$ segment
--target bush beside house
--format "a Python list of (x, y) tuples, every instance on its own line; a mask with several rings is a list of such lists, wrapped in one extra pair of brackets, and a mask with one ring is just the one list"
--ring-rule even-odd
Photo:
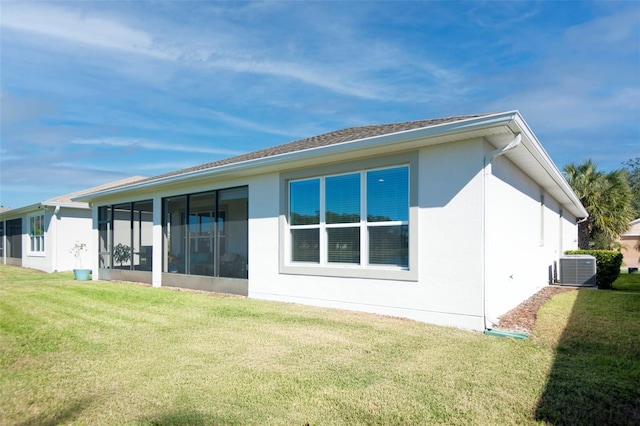
[(613, 283), (618, 277), (620, 273), (620, 268), (622, 264), (623, 255), (619, 251), (611, 250), (571, 250), (564, 253), (569, 255), (578, 254), (582, 254), (594, 256), (596, 258), (597, 286), (601, 289), (611, 289)]

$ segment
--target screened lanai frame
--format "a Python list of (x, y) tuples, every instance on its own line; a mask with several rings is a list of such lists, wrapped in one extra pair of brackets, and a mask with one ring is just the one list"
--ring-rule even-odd
[(248, 279), (248, 187), (242, 186), (188, 194), (184, 194), (163, 198), (162, 202), (163, 256), (163, 272), (167, 273), (216, 278), (229, 278)]
[(99, 246), (98, 255), (99, 269), (106, 269), (138, 271), (152, 271), (153, 236), (152, 232), (153, 224), (153, 200), (143, 200), (98, 207)]

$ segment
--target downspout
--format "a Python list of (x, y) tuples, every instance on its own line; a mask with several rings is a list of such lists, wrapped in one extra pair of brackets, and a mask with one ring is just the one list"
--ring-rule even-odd
[(486, 230), (487, 216), (487, 183), (488, 177), (492, 175), (491, 164), (495, 158), (504, 154), (520, 145), (522, 138), (519, 132), (510, 143), (489, 153), (484, 157), (483, 196), (483, 261), (482, 266), (483, 270), (482, 289), (482, 306), (483, 318), (486, 330), (490, 329), (492, 324), (498, 322), (496, 318), (489, 317), (487, 310), (486, 288), (487, 284), (486, 268), (487, 246), (487, 234)]
[(56, 205), (51, 219), (51, 225), (52, 229), (51, 236), (50, 240), (52, 240), (52, 272), (58, 272), (57, 256), (58, 244), (58, 216), (60, 209), (60, 205)]
[(7, 247), (6, 240), (6, 220), (2, 220), (0, 223), (2, 227), (2, 237), (1, 235), (2, 240), (1, 245), (2, 243), (2, 264), (6, 265), (7, 264), (6, 260), (7, 256), (6, 255)]

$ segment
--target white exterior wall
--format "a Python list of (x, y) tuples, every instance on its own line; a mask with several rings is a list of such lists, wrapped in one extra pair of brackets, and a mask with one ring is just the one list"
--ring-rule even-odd
[[(574, 218), (565, 210), (560, 218), (561, 207), (549, 194), (508, 160), (505, 156), (495, 158), (486, 170), (486, 293), (485, 298), (487, 318), (488, 322), (496, 323), (498, 316), (508, 311), (549, 283), (550, 272), (565, 250), (577, 248), (577, 228)], [(545, 198), (541, 206), (541, 196)]]
[[(76, 241), (85, 242), (89, 248), (91, 233), (91, 210), (61, 207), (56, 215), (54, 206), (48, 206), (17, 216), (22, 219), (22, 266), (47, 272), (55, 272), (68, 271), (76, 268), (75, 258), (69, 251)], [(45, 252), (32, 252), (29, 231), (30, 217), (44, 213), (45, 219)], [(88, 251), (82, 255), (83, 266), (87, 267), (84, 262), (89, 262), (90, 258)]]
[[(279, 230), (280, 198), (280, 177), (278, 173), (260, 176), (249, 183), (249, 297), (363, 311), (409, 318), (431, 323), (483, 330), (482, 305), (481, 213), (482, 197), (482, 142), (478, 140), (436, 146), (422, 149), (419, 154), (419, 277), (417, 281), (404, 281), (384, 279), (342, 278), (309, 275), (279, 274), (279, 233), (287, 230)], [(466, 259), (462, 266), (459, 262), (460, 258)]]
[[(52, 258), (51, 235), (48, 234), (51, 227), (51, 223), (52, 211), (43, 208), (38, 210), (34, 210), (26, 214), (22, 215), (22, 267), (35, 269), (50, 272), (54, 270), (52, 262)], [(30, 218), (30, 217), (44, 213), (45, 225), (45, 252), (31, 252), (31, 242), (29, 234)]]
[[(56, 264), (54, 269), (58, 271), (67, 271), (81, 267), (87, 269), (91, 267), (90, 259), (91, 255), (89, 249), (91, 242), (91, 233), (92, 227), (91, 210), (85, 210), (65, 208), (61, 208), (57, 216), (54, 216), (56, 237), (55, 238), (55, 247), (51, 248), (55, 250), (55, 256)], [(76, 261), (74, 255), (69, 251), (78, 242), (87, 244), (87, 250), (81, 254), (81, 259), (82, 265), (76, 265)]]
[(447, 316), (447, 324), (480, 330), (483, 329), (482, 294), (483, 259), (482, 254), (483, 219), (482, 215), (483, 197), (483, 179), (482, 174), (483, 144), (480, 140), (438, 145), (420, 151), (420, 214), (421, 282), (426, 288), (425, 309)]

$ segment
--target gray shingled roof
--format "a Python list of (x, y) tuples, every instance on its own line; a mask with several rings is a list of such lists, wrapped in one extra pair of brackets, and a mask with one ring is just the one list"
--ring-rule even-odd
[(102, 185), (86, 189), (81, 190), (76, 192), (64, 195), (55, 197), (47, 200), (47, 202), (56, 203), (71, 203), (73, 198), (92, 193), (114, 188), (128, 185), (137, 182), (148, 179), (147, 177), (143, 176), (133, 176), (127, 178), (112, 182), (107, 183)]
[(229, 164), (237, 163), (316, 148), (347, 142), (423, 128), (491, 115), (491, 113), (459, 116), (434, 119), (412, 121), (396, 123), (363, 126), (346, 128), (264, 149), (259, 150), (212, 162), (155, 176), (135, 183), (140, 183), (213, 168)]
[[(74, 198), (110, 189), (127, 186), (136, 182), (147, 179), (145, 176), (133, 176), (127, 178), (90, 188), (81, 190), (76, 192), (55, 197), (36, 203), (15, 208), (0, 208), (0, 215), (6, 215), (21, 214), (38, 208), (38, 207), (43, 205), (47, 206), (52, 205), (78, 203), (84, 203), (82, 202), (74, 201)], [(82, 208), (87, 208), (86, 204), (79, 204), (75, 207)]]

